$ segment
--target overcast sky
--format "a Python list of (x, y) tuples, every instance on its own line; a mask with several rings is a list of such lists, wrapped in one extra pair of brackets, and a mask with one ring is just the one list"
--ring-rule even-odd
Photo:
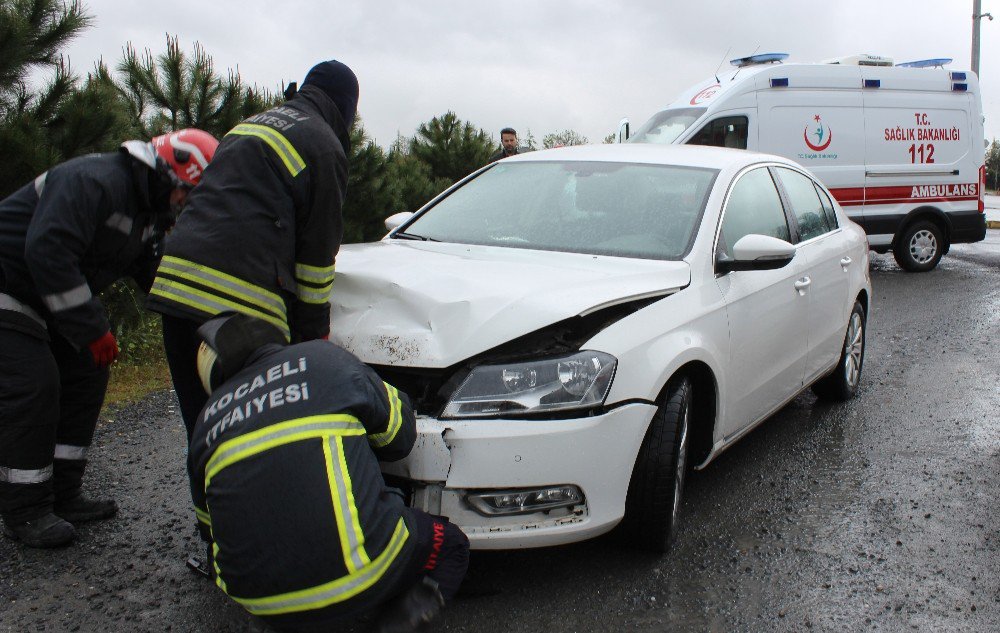
[[(970, 69), (972, 0), (840, 0), (836, 2), (777, 0), (674, 2), (670, 0), (589, 0), (476, 2), (472, 0), (268, 0), (168, 0), (83, 0), (95, 24), (69, 45), (67, 52), (76, 71), (85, 73), (99, 57), (114, 67), (126, 42), (157, 54), (165, 50), (166, 34), (179, 36), (182, 48), (189, 53), (196, 40), (213, 56), (218, 71), (237, 68), (244, 81), (275, 89), (284, 81), (300, 81), (313, 63), (333, 57), (351, 66), (361, 85), (359, 110), (369, 134), (386, 147), (400, 134), (411, 137), (419, 124), (450, 110), (499, 139), (499, 128), (512, 125), (524, 136), (529, 129), (539, 142), (545, 134), (571, 128), (596, 143), (615, 130), (623, 115), (639, 124), (689, 86), (711, 76), (722, 61), (758, 52), (787, 52), (791, 61), (807, 62), (864, 52), (891, 57), (898, 62), (937, 57), (953, 57), (952, 70)], [(987, 138), (1000, 137), (1000, 0), (982, 0), (983, 11), (996, 13), (997, 21), (982, 20), (981, 79)]]

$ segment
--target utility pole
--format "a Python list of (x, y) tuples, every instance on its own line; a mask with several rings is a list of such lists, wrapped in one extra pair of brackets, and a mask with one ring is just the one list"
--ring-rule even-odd
[(986, 17), (992, 21), (994, 17), (989, 13), (981, 13), (981, 0), (973, 0), (973, 9), (972, 20), (973, 24), (972, 35), (971, 64), (971, 69), (978, 77), (979, 73), (980, 59), (980, 28), (981, 18)]

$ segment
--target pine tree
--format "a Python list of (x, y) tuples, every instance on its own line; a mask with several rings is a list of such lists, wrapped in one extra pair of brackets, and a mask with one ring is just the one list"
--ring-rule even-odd
[(244, 85), (238, 73), (230, 70), (225, 80), (215, 72), (213, 60), (199, 43), (194, 44), (193, 54), (189, 56), (182, 51), (177, 37), (168, 36), (166, 51), (155, 56), (147, 49), (141, 56), (130, 43), (126, 45), (124, 56), (117, 67), (120, 78), (118, 85), (129, 106), (131, 114), (143, 137), (149, 138), (168, 131), (191, 127), (202, 129), (220, 138), (244, 118), (267, 109), (280, 101), (280, 96), (263, 89)]
[[(68, 61), (60, 55), (59, 50), (91, 23), (79, 1), (67, 3), (58, 0), (0, 0), (0, 161), (5, 167), (0, 174), (0, 197), (4, 197), (56, 163), (80, 154), (111, 149), (128, 126), (105, 69), (99, 66), (82, 83), (72, 72)], [(29, 89), (28, 76), (38, 68), (49, 68), (53, 72), (47, 83), (35, 92)]]
[(409, 142), (409, 155), (429, 165), (433, 179), (445, 179), (449, 184), (457, 181), (486, 163), (494, 150), (494, 142), (486, 132), (460, 120), (453, 111), (447, 113), (419, 126), (416, 136)]
[(56, 0), (0, 0), (0, 106), (5, 114), (22, 106), (27, 94), (26, 81), (29, 73), (39, 66), (57, 69), (64, 66), (59, 50), (89, 25), (91, 18), (85, 14), (79, 0), (68, 4)]
[(430, 165), (414, 156), (402, 145), (396, 144), (387, 155), (386, 176), (391, 188), (392, 199), (398, 203), (387, 216), (402, 211), (415, 212), (453, 183), (446, 178), (434, 178)]
[(396, 203), (393, 187), (386, 177), (386, 153), (368, 137), (361, 121), (361, 117), (357, 115), (351, 130), (351, 150), (349, 158), (349, 176), (347, 194), (343, 210), (344, 226), (344, 243), (355, 243), (377, 240), (385, 234), (384, 219), (393, 213), (392, 209)]
[(1000, 184), (1000, 141), (994, 138), (987, 151), (985, 160), (986, 172), (986, 182), (987, 189), (991, 189), (996, 193)]

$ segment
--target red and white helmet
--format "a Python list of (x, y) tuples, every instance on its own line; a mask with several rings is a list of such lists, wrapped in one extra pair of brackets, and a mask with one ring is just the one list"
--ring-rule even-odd
[(191, 188), (198, 184), (205, 169), (214, 156), (219, 141), (210, 134), (201, 130), (189, 128), (155, 137), (151, 141), (157, 155), (164, 160), (171, 169), (177, 185)]

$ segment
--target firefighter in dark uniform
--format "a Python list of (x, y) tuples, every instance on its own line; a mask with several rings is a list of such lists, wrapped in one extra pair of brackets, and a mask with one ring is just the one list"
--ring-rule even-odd
[(405, 507), (401, 494), (385, 485), (377, 460), (398, 461), (410, 452), (416, 436), (414, 415), (407, 398), (351, 354), (333, 343), (321, 340), (286, 346), (284, 333), (266, 322), (241, 314), (227, 314), (208, 321), (197, 331), (204, 341), (198, 353), (198, 373), (209, 396), (191, 437), (188, 466), (194, 502), (202, 536), (212, 543), (216, 584), (240, 605), (281, 631), (323, 630), (384, 604), (379, 625), (381, 631), (409, 631), (434, 617), (442, 605), (456, 594), (468, 564), (468, 538), (448, 520)]
[(5, 534), (37, 548), (68, 544), (76, 535), (72, 523), (109, 517), (117, 511), (114, 501), (92, 499), (81, 494), (81, 482), (87, 455), (107, 385), (110, 365), (119, 351), (104, 309), (96, 295), (119, 278), (131, 276), (147, 289), (152, 282), (162, 238), (191, 187), (197, 183), (218, 142), (209, 134), (191, 128), (158, 137), (151, 142), (127, 141), (118, 152), (80, 157), (54, 167), (0, 202), (0, 508)]
[(199, 188), (189, 197), (185, 211), (167, 240), (163, 258), (149, 298), (149, 308), (163, 314), (164, 347), (188, 436), (205, 399), (195, 371), (199, 325), (216, 314), (236, 310), (275, 325), (292, 343), (329, 336), (329, 301), (334, 277), (334, 262), (342, 237), (342, 208), (347, 188), (349, 137), (358, 99), (358, 82), (353, 72), (341, 62), (327, 61), (312, 67), (299, 91), (283, 104), (246, 120), (227, 133)]

